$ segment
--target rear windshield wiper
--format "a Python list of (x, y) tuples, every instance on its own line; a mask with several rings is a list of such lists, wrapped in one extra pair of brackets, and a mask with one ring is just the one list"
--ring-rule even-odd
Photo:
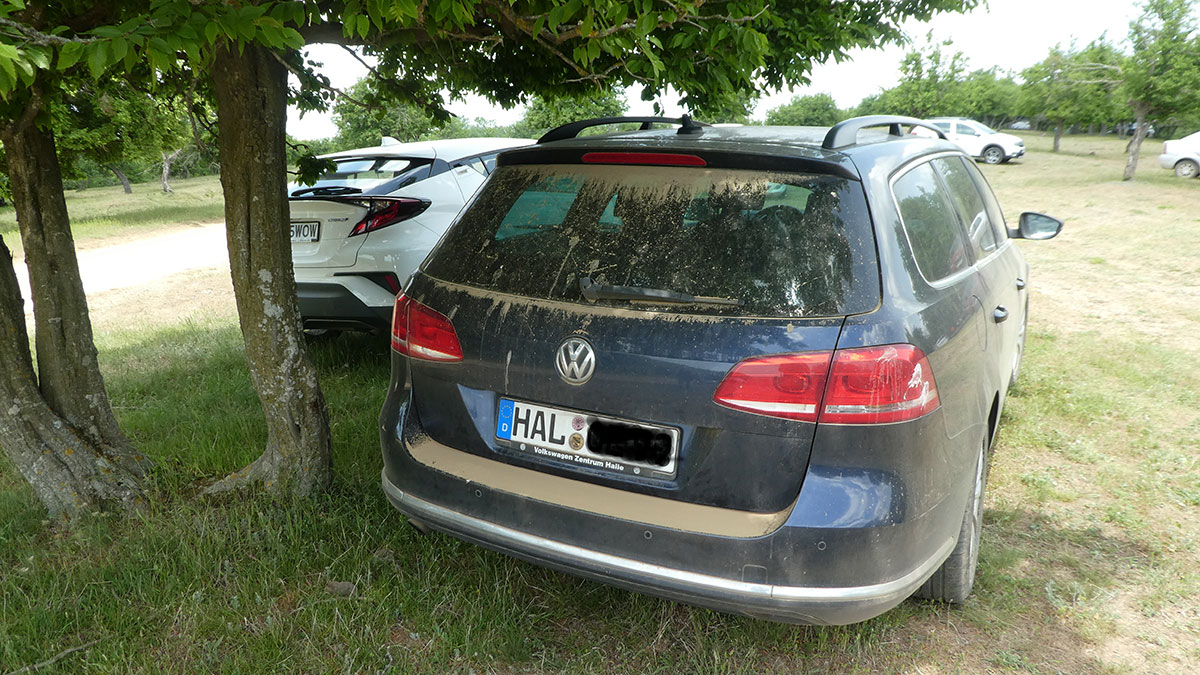
[(581, 277), (578, 282), (581, 293), (589, 302), (602, 299), (683, 304), (704, 304), (738, 306), (742, 304), (741, 299), (690, 295), (686, 293), (671, 290), (626, 286), (609, 285), (596, 283), (589, 277)]
[(310, 194), (316, 196), (336, 196), (362, 193), (361, 189), (349, 186), (314, 186), (294, 191), (290, 196), (297, 197)]

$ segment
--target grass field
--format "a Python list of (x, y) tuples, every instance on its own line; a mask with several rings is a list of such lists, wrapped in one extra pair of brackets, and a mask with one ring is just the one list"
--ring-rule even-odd
[[(134, 194), (126, 195), (120, 185), (65, 192), (65, 197), (77, 248), (91, 248), (117, 243), (131, 236), (141, 236), (146, 229), (201, 223), (218, 222), (224, 219), (222, 192), (218, 176), (205, 176), (189, 179), (175, 179), (170, 181), (174, 194), (163, 193), (158, 182), (133, 184)], [(7, 247), (19, 258), (23, 256), (14, 208), (8, 206), (0, 208), (0, 233)]]
[[(682, 606), (548, 571), (440, 535), (418, 536), (380, 494), (376, 419), (387, 381), (386, 346), (381, 340), (354, 336), (311, 345), (331, 408), (337, 480), (330, 494), (300, 502), (242, 498), (211, 502), (196, 496), (197, 486), (253, 460), (266, 436), (233, 322), (190, 323), (162, 329), (104, 333), (99, 348), (109, 388), (123, 427), (158, 465), (150, 508), (131, 518), (98, 517), (68, 532), (46, 528), (40, 508), (10, 469), (0, 467), (0, 673), (35, 663), (71, 647), (91, 645), (61, 661), (60, 672), (619, 672), (644, 673), (871, 672), (1200, 673), (1200, 236), (1200, 180), (1181, 181), (1156, 166), (1157, 145), (1149, 142), (1136, 182), (1121, 183), (1122, 142), (1111, 138), (1066, 138), (1062, 154), (1049, 154), (1050, 139), (1026, 134), (1031, 154), (1013, 164), (984, 168), (1012, 222), (1022, 210), (1044, 211), (1066, 219), (1066, 231), (1054, 241), (1021, 243), (1033, 266), (1031, 335), (1022, 378), (1005, 410), (988, 487), (980, 571), (975, 594), (960, 608), (910, 601), (876, 620), (843, 628), (784, 626)], [(356, 584), (348, 598), (326, 590), (336, 580)]]

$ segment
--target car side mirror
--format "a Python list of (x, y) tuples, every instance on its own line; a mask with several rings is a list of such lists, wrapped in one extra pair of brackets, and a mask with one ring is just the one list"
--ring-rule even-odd
[(1011, 234), (1017, 238), (1036, 240), (1045, 240), (1057, 236), (1061, 231), (1064, 224), (1061, 220), (1044, 214), (1032, 212), (1025, 212), (1020, 215), (1018, 231)]

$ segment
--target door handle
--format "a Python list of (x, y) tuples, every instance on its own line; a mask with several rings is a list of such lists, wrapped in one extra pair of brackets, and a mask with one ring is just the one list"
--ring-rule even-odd
[(1003, 305), (996, 307), (993, 313), (993, 317), (996, 323), (1001, 323), (1008, 319), (1009, 314), (1008, 310)]
[(1016, 280), (1016, 286), (1017, 290), (1023, 290), (1026, 286), (1026, 282), (1023, 278), (1019, 277)]

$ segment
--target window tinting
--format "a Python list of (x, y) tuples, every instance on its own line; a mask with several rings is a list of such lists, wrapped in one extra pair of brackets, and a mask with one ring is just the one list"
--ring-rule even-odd
[[(499, 168), (426, 264), (425, 272), (440, 279), (519, 295), (584, 303), (578, 281), (585, 276), (599, 284), (671, 290), (692, 295), (739, 299), (741, 306), (669, 305), (670, 311), (785, 316), (825, 316), (872, 309), (878, 303), (879, 281), (872, 230), (860, 184), (834, 177), (727, 170), (627, 166), (523, 165)], [(628, 301), (598, 300), (627, 307)]]
[(961, 157), (946, 157), (933, 160), (932, 164), (936, 166), (944, 179), (954, 203), (966, 229), (968, 240), (977, 259), (981, 259), (997, 248), (997, 241), (983, 200)]
[(969, 259), (956, 215), (931, 166), (927, 163), (917, 166), (894, 182), (893, 190), (907, 235), (917, 264), (924, 277), (930, 281), (940, 280), (968, 266)]

